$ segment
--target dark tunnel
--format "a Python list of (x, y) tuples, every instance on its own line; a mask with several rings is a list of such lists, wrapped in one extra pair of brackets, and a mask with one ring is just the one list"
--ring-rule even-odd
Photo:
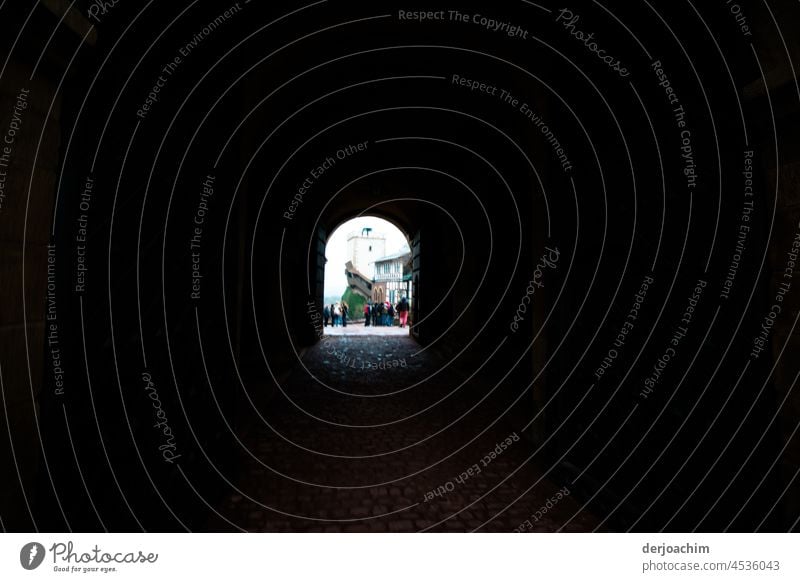
[[(0, 339), (2, 394), (0, 518), (6, 531), (271, 531), (275, 532), (516, 531), (557, 493), (559, 503), (529, 531), (797, 531), (800, 514), (798, 437), (796, 252), (798, 209), (800, 92), (791, 72), (798, 40), (776, 41), (776, 21), (797, 28), (799, 6), (787, 0), (771, 1), (773, 12), (747, 2), (751, 37), (719, 6), (679, 3), (571, 2), (572, 25), (555, 4), (470, 2), (424, 8), (444, 19), (413, 20), (401, 2), (120, 2), (103, 10), (83, 1), (3, 5), (1, 128), (10, 127), (20, 98), (26, 102), (0, 209)], [(346, 220), (365, 215), (387, 219), (405, 234), (410, 246), (411, 329), (408, 337), (327, 337), (320, 329), (328, 239)], [(597, 57), (573, 33), (597, 30), (596, 43), (621, 62)], [(521, 25), (496, 27), (454, 11)]]

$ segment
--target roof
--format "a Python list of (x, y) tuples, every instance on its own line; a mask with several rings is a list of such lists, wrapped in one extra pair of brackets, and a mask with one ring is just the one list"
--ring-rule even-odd
[(410, 258), (412, 252), (408, 251), (402, 251), (397, 253), (380, 258), (373, 261), (376, 263), (384, 262), (401, 258), (405, 259)]

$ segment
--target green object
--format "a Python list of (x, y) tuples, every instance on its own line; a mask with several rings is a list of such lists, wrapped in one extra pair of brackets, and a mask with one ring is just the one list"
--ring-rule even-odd
[(349, 287), (342, 296), (341, 301), (348, 305), (348, 320), (354, 320), (363, 319), (363, 312), (366, 301), (364, 297), (354, 292)]

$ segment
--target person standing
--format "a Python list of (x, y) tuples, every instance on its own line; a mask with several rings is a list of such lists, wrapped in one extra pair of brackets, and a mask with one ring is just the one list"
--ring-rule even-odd
[(330, 318), (330, 310), (328, 305), (325, 305), (323, 309), (323, 313), (324, 327), (328, 327), (329, 322)]
[(333, 323), (334, 327), (342, 325), (341, 324), (341, 308), (339, 303), (334, 304), (333, 317)]
[(394, 324), (395, 310), (393, 304), (389, 303), (387, 311), (387, 318), (388, 324), (391, 328)]
[(400, 328), (405, 328), (407, 321), (409, 309), (409, 305), (407, 300), (404, 295), (400, 300), (397, 306), (397, 311), (400, 323)]
[(346, 302), (342, 302), (341, 309), (341, 316), (342, 326), (345, 327), (347, 326), (347, 316), (349, 308), (348, 307)]
[(369, 303), (365, 303), (364, 308), (364, 312), (363, 310), (365, 321), (365, 327), (371, 326), (370, 325), (370, 319), (371, 315), (370, 310), (370, 305)]

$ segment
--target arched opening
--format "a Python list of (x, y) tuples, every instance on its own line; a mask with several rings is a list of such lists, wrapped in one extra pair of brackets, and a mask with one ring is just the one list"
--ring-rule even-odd
[(325, 247), (325, 268), (324, 272), (323, 325), (327, 335), (407, 335), (413, 320), (409, 320), (409, 312), (414, 302), (412, 280), (413, 260), (410, 242), (404, 233), (390, 221), (374, 216), (358, 216), (341, 224), (332, 232)]

